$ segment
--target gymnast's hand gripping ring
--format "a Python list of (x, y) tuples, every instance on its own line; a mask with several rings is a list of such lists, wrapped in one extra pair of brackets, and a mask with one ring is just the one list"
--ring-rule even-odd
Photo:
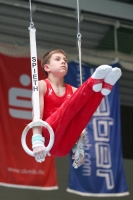
[(49, 132), (50, 136), (50, 140), (48, 146), (46, 148), (46, 156), (52, 147), (54, 142), (54, 133), (52, 127), (46, 122), (40, 119), (39, 119), (37, 120), (36, 120), (28, 124), (25, 128), (22, 133), (21, 140), (22, 146), (25, 152), (31, 156), (34, 156), (33, 150), (32, 152), (28, 147), (26, 143), (26, 137), (29, 130), (33, 127), (38, 126), (42, 126), (46, 128)]

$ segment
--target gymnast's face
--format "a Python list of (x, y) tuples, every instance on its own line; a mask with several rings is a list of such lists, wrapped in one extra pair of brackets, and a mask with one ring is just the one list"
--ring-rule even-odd
[(65, 76), (67, 72), (68, 68), (67, 60), (66, 56), (61, 53), (55, 53), (51, 56), (49, 64), (48, 63), (45, 69), (48, 73), (51, 73), (56, 76), (61, 77)]

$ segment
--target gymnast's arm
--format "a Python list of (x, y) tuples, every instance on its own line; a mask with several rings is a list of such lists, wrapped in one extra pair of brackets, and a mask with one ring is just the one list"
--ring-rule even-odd
[[(39, 97), (40, 111), (40, 118), (41, 120), (43, 116), (44, 104), (44, 98), (46, 91), (46, 85), (45, 81), (41, 80), (42, 81), (38, 81), (39, 91)], [(42, 127), (41, 126), (39, 127), (33, 127), (33, 135), (36, 134), (41, 134), (42, 132)], [(34, 119), (34, 116), (33, 117)]]
[[(39, 127), (33, 127), (32, 145), (32, 147), (35, 159), (38, 162), (43, 162), (45, 160), (46, 152), (45, 150), (46, 148), (44, 144), (44, 137), (42, 137), (42, 128), (41, 126)], [(43, 80), (38, 82), (39, 88), (39, 92), (40, 114), (40, 115), (41, 120), (43, 116), (44, 104), (44, 96), (46, 92), (46, 84)]]

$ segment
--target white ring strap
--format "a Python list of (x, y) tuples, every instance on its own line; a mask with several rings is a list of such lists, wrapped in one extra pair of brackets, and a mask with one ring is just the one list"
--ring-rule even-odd
[(36, 43), (36, 29), (33, 27), (29, 27), (30, 40), (30, 44), (31, 60), (31, 65), (32, 81), (32, 91), (33, 107), (33, 112), (34, 120), (36, 119), (40, 119), (40, 110), (39, 99), (39, 95), (38, 78), (38, 69), (37, 60)]
[(33, 122), (29, 123), (25, 128), (22, 134), (21, 141), (23, 147), (26, 152), (27, 153), (32, 156), (34, 156), (34, 154), (27, 146), (26, 141), (26, 137), (28, 132), (30, 128), (37, 126), (44, 126), (49, 132), (50, 136), (50, 140), (48, 145), (46, 148), (46, 153), (48, 153), (52, 147), (54, 142), (54, 133), (52, 127), (46, 122), (41, 120), (40, 117), (40, 112), (39, 95), (38, 77), (37, 54), (36, 41), (36, 29), (34, 28), (34, 24), (32, 21), (31, 4), (31, 0), (30, 3), (30, 25), (29, 29), (30, 41), (31, 62), (31, 66), (32, 82), (32, 99), (33, 109), (33, 113), (34, 119), (33, 117)]

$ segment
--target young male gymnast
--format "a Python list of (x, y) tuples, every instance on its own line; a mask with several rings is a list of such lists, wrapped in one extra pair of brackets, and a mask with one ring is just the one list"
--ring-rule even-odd
[[(54, 144), (52, 148), (49, 153), (53, 156), (59, 157), (67, 155), (73, 148), (80, 137), (81, 133), (87, 125), (100, 103), (103, 98), (111, 92), (113, 86), (120, 77), (122, 73), (119, 68), (113, 68), (108, 65), (102, 65), (97, 68), (90, 78), (87, 79), (78, 89), (68, 84), (64, 84), (64, 77), (67, 73), (68, 70), (67, 57), (66, 53), (60, 49), (55, 49), (57, 50), (50, 51), (45, 54), (42, 59), (42, 68), (47, 75), (47, 79), (39, 81), (39, 92), (40, 106), (41, 118), (49, 124), (53, 129), (55, 135), (55, 139)], [(46, 128), (42, 127), (33, 127), (32, 148), (37, 162), (41, 162), (45, 160), (46, 155), (45, 148), (49, 142), (49, 134)], [(74, 161), (73, 166), (76, 168), (83, 164), (84, 160), (83, 142), (80, 142), (81, 148), (78, 159), (73, 156)]]

